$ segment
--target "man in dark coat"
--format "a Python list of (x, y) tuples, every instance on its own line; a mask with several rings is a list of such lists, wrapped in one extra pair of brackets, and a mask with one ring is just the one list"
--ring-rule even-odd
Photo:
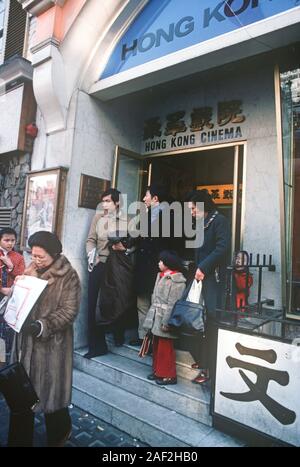
[(206, 190), (200, 190), (191, 197), (189, 204), (192, 216), (196, 219), (203, 214), (196, 203), (204, 203), (204, 240), (202, 246), (195, 249), (195, 261), (197, 269), (195, 275), (195, 279), (203, 281), (203, 286), (202, 291), (207, 313), (207, 320), (205, 333), (205, 337), (202, 341), (202, 345), (192, 353), (196, 363), (194, 367), (200, 367), (206, 369), (200, 373), (194, 381), (196, 383), (202, 383), (208, 380), (209, 376), (209, 372), (213, 372), (216, 356), (216, 340), (217, 336), (214, 324), (216, 319), (216, 309), (222, 307), (224, 298), (225, 287), (226, 267), (230, 250), (230, 242), (231, 238), (228, 220), (216, 210), (216, 207), (210, 196)]
[(162, 204), (166, 199), (166, 192), (163, 186), (153, 184), (147, 188), (143, 201), (147, 209), (148, 229), (148, 235), (140, 237), (137, 245), (135, 275), (135, 282), (137, 297), (137, 305), (139, 325), (138, 332), (138, 339), (130, 342), (131, 345), (140, 345), (145, 334), (143, 327), (144, 320), (151, 304), (151, 295), (153, 291), (158, 270), (158, 263), (159, 253), (164, 250), (169, 248), (170, 239), (170, 235), (164, 236), (162, 230), (162, 220), (164, 205)]

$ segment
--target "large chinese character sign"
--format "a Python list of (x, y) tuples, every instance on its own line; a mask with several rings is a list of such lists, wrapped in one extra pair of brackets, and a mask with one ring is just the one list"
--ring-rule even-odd
[(294, 345), (277, 341), (220, 329), (218, 335), (218, 346), (215, 396), (215, 413), (236, 421), (270, 436), (296, 446), (300, 446), (300, 401), (299, 397), (300, 379), (300, 356), (299, 348)]

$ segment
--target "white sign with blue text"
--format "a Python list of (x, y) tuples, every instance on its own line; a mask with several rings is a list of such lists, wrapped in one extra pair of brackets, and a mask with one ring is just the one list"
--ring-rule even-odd
[(105, 68), (101, 74), (100, 79), (104, 79), (186, 48), (237, 30), (300, 6), (299, 0), (199, 0), (150, 0), (117, 44)]

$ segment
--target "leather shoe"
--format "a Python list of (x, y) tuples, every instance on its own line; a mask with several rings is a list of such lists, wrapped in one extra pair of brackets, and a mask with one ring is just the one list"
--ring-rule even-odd
[(101, 350), (103, 351), (91, 352), (87, 352), (84, 356), (84, 358), (90, 359), (93, 358), (104, 355), (108, 353), (108, 350)]
[(200, 372), (198, 376), (191, 381), (195, 384), (201, 384), (206, 382), (210, 379), (207, 373), (203, 372)]
[(137, 346), (140, 347), (142, 345), (143, 341), (142, 339), (135, 339), (137, 340), (133, 340), (129, 342), (129, 345), (133, 346)]
[(158, 377), (153, 373), (152, 373), (148, 375), (147, 378), (149, 380), (156, 380)]
[(161, 385), (170, 385), (177, 384), (177, 378), (159, 378), (157, 379), (156, 380), (156, 384)]

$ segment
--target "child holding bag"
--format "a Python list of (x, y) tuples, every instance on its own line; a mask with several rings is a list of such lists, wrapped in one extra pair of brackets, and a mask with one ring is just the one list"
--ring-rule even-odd
[(147, 331), (153, 333), (153, 361), (152, 365), (153, 371), (147, 378), (151, 380), (155, 380), (158, 385), (177, 384), (176, 369), (176, 355), (173, 344), (173, 340), (177, 337), (170, 329), (167, 324), (169, 320), (175, 302), (180, 299), (185, 288), (186, 280), (182, 272), (183, 268), (181, 260), (174, 251), (165, 250), (159, 254), (159, 268), (161, 272), (158, 274), (152, 296), (152, 304), (146, 316), (143, 327)]

